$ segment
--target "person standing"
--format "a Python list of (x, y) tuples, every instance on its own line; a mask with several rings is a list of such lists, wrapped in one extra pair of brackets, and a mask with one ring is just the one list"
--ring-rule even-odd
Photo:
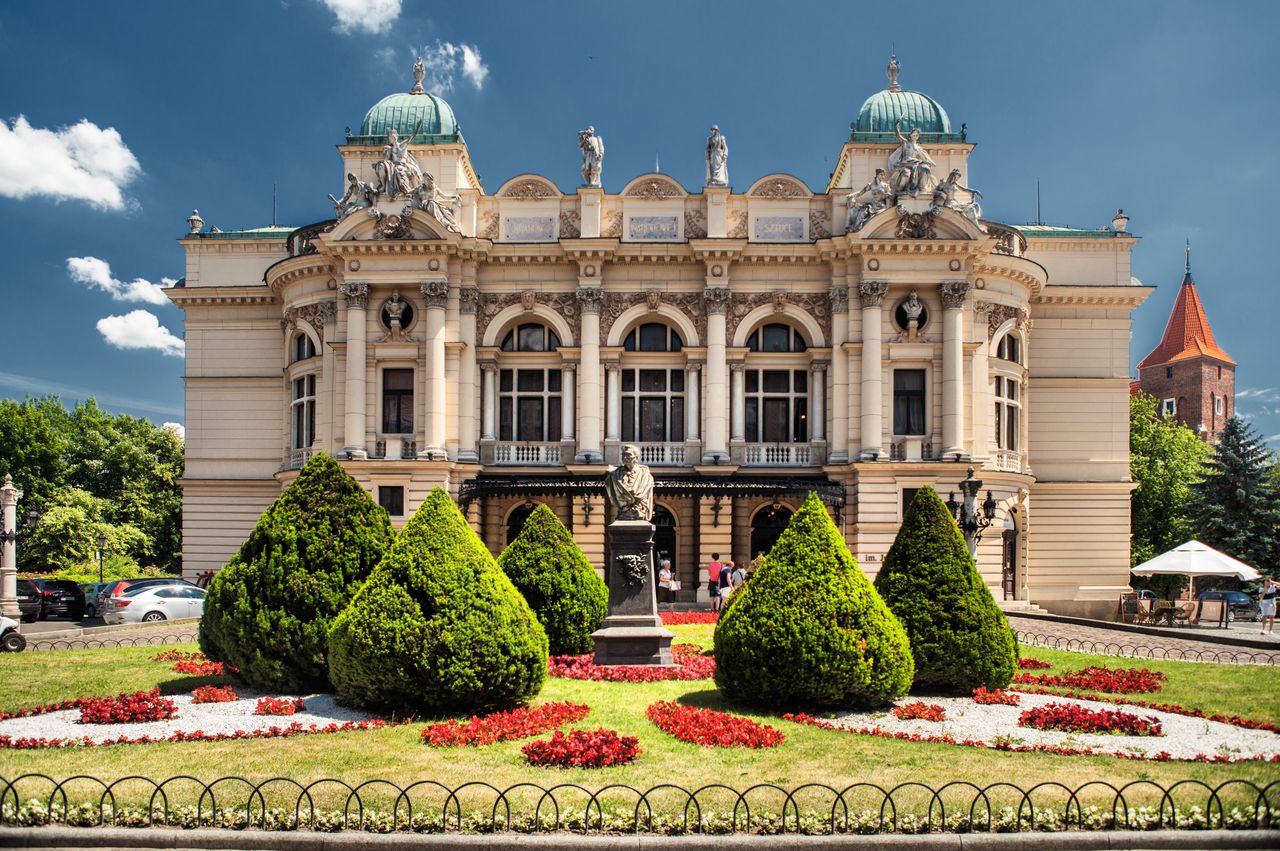
[(732, 561), (728, 561), (721, 570), (717, 591), (718, 605), (717, 611), (722, 611), (724, 606), (733, 590), (733, 586), (732, 581), (735, 570), (735, 563)]
[(1280, 585), (1273, 579), (1267, 578), (1260, 592), (1259, 598), (1261, 613), (1261, 634), (1268, 634), (1273, 632), (1277, 605), (1277, 595), (1280, 591)]
[(670, 559), (664, 556), (661, 560), (658, 575), (658, 603), (673, 603), (674, 599), (672, 589), (673, 573)]
[(707, 567), (708, 575), (708, 590), (713, 611), (718, 612), (720, 607), (719, 588), (720, 577), (723, 571), (724, 565), (720, 560), (719, 553), (712, 552), (712, 560)]

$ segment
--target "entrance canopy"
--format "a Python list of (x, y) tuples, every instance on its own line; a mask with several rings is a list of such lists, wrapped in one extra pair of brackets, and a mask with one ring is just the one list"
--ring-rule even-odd
[(1262, 575), (1253, 567), (1195, 540), (1190, 541), (1132, 568), (1131, 573), (1141, 576), (1162, 575), (1186, 575), (1193, 579), (1197, 577), (1216, 576), (1220, 577), (1235, 576), (1244, 581), (1258, 580)]

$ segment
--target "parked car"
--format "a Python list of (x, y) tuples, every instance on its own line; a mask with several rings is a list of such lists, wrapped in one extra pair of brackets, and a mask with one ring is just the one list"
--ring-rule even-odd
[(33, 622), (39, 619), (42, 608), (42, 597), (40, 589), (30, 579), (17, 579), (17, 596), (22, 622)]
[(102, 616), (107, 624), (135, 623), (153, 623), (169, 620), (202, 616), (206, 591), (188, 583), (177, 584), (153, 585), (127, 591), (124, 595), (108, 597)]
[(91, 618), (97, 617), (99, 612), (98, 596), (101, 589), (107, 583), (100, 583), (92, 582), (90, 583), (82, 583), (80, 587), (83, 591), (85, 596), (85, 618)]
[(70, 580), (48, 579), (31, 579), (32, 583), (40, 590), (42, 598), (41, 621), (55, 615), (78, 621), (84, 617), (85, 607), (85, 594), (77, 583)]
[(97, 612), (99, 616), (104, 616), (107, 609), (107, 599), (111, 597), (122, 597), (129, 591), (159, 585), (177, 585), (192, 586), (193, 584), (186, 580), (178, 577), (150, 577), (127, 580), (116, 580), (105, 583), (99, 591), (97, 601)]
[(1202, 601), (1209, 600), (1213, 601), (1226, 600), (1228, 604), (1230, 619), (1258, 621), (1261, 616), (1260, 605), (1255, 598), (1241, 591), (1230, 591), (1212, 590), (1202, 592), (1197, 595), (1197, 599)]
[(10, 618), (0, 616), (0, 650), (8, 652), (20, 652), (25, 649), (27, 642), (26, 638), (19, 631), (19, 623)]

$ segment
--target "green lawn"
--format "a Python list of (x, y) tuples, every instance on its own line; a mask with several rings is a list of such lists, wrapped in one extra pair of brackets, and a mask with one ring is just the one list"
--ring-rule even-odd
[[(111, 779), (137, 773), (155, 778), (186, 774), (205, 779), (233, 775), (258, 779), (277, 776), (308, 780), (332, 776), (352, 781), (386, 777), (402, 784), (424, 778), (454, 786), (477, 779), (502, 787), (520, 783), (577, 783), (593, 789), (613, 782), (645, 788), (666, 783), (693, 788), (717, 782), (741, 789), (760, 782), (790, 787), (813, 782), (839, 787), (862, 781), (887, 787), (913, 780), (936, 786), (955, 779), (982, 785), (1010, 781), (1025, 788), (1048, 780), (1073, 786), (1100, 779), (1118, 785), (1143, 778), (1165, 784), (1190, 778), (1213, 784), (1235, 778), (1263, 784), (1280, 779), (1280, 765), (1254, 763), (1226, 765), (1142, 762), (1104, 757), (1062, 757), (887, 740), (807, 727), (749, 712), (741, 713), (778, 727), (788, 738), (782, 747), (762, 750), (706, 749), (679, 741), (654, 728), (644, 716), (645, 706), (661, 698), (726, 709), (711, 681), (621, 684), (549, 679), (538, 701), (569, 700), (590, 704), (591, 714), (579, 727), (606, 727), (639, 737), (643, 754), (633, 765), (603, 770), (549, 770), (530, 767), (522, 761), (519, 741), (478, 748), (432, 749), (418, 743), (422, 722), (384, 730), (272, 740), (117, 746), (60, 750), (0, 751), (0, 778), (35, 772), (61, 777), (82, 773)], [(0, 711), (86, 696), (149, 688), (183, 691), (207, 681), (173, 674), (169, 664), (149, 661), (162, 647), (0, 654)], [(1054, 672), (1091, 664), (1150, 667), (1169, 675), (1164, 691), (1140, 697), (1280, 723), (1280, 689), (1273, 688), (1274, 668), (1128, 660), (1026, 647), (1023, 652), (1055, 664)], [(711, 645), (712, 626), (675, 626), (679, 640)]]

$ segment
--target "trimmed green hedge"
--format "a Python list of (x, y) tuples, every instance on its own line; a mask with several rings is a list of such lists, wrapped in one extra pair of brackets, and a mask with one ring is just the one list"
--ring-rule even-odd
[(875, 581), (876, 588), (907, 629), (916, 666), (915, 688), (966, 693), (977, 687), (1005, 688), (1016, 673), (1018, 647), (1012, 630), (978, 572), (953, 517), (932, 487), (925, 485), (912, 500), (898, 534)]
[(539, 505), (527, 519), (521, 532), (499, 557), (497, 563), (530, 605), (547, 633), (550, 651), (554, 655), (578, 655), (592, 652), (595, 646), (590, 634), (599, 628), (608, 611), (608, 588), (577, 545), (568, 530), (546, 505)]
[(504, 707), (524, 703), (539, 692), (547, 674), (548, 644), (546, 634), (528, 604), (501, 570), (445, 490), (437, 487), (415, 513), (358, 594), (334, 622), (329, 639), (330, 675), (340, 697), (351, 704), (410, 712)]
[(264, 690), (290, 692), (326, 691), (330, 689), (326, 659), (327, 639), (331, 619), (344, 607), (389, 546), (394, 535), (386, 511), (372, 501), (366, 491), (330, 456), (320, 453), (309, 460), (296, 479), (264, 513), (237, 555), (210, 580), (199, 632), (200, 647), (209, 657), (235, 665), (247, 683)]
[(913, 662), (905, 631), (864, 575), (816, 494), (811, 494), (748, 582), (733, 594), (715, 629), (716, 685), (731, 700), (750, 704), (806, 710), (817, 708), (879, 705), (906, 693), (912, 681)]

